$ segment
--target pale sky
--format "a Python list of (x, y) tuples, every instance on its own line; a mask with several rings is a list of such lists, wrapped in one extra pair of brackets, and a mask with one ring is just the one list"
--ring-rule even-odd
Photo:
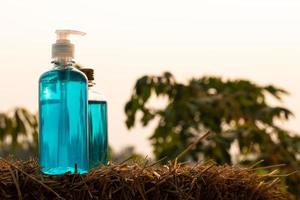
[(55, 42), (54, 30), (59, 29), (76, 29), (88, 33), (83, 37), (71, 37), (72, 41), (76, 45), (75, 60), (82, 65), (95, 68), (97, 86), (108, 98), (109, 110), (109, 142), (116, 150), (129, 145), (134, 145), (138, 151), (151, 155), (151, 149), (147, 139), (151, 133), (151, 128), (144, 129), (139, 126), (130, 132), (125, 127), (124, 105), (128, 99), (136, 79), (145, 74), (159, 74), (164, 71), (171, 71), (180, 80), (184, 81), (193, 76), (198, 77), (205, 75), (219, 75), (225, 78), (245, 78), (250, 79), (260, 84), (273, 84), (287, 89), (292, 94), (282, 102), (295, 113), (295, 117), (283, 126), (300, 133), (300, 11), (300, 1), (294, 0), (198, 0), (194, 1), (186, 0), (153, 0), (149, 1), (137, 0), (117, 0), (103, 1), (97, 0), (65, 1), (53, 0), (49, 1), (35, 0), (3, 0), (0, 7), (0, 112), (9, 110), (17, 106), (24, 106), (37, 113), (38, 85), (38, 79), (41, 73), (51, 68), (51, 44)]

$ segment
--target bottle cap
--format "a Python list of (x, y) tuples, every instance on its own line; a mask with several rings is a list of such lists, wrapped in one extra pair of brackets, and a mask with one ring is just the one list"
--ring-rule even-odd
[(80, 72), (81, 71), (87, 76), (88, 80), (89, 81), (93, 81), (94, 79), (94, 69), (90, 68), (80, 68)]
[(69, 39), (68, 40), (69, 35), (79, 35), (84, 36), (86, 33), (80, 31), (72, 30), (56, 30), (57, 37), (56, 44), (55, 42), (52, 46), (52, 58), (63, 59), (70, 59), (74, 58), (74, 45), (71, 43)]

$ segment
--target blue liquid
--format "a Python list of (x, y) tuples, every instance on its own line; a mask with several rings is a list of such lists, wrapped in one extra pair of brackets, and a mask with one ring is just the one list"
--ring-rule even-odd
[(71, 68), (61, 70), (54, 70), (47, 72), (41, 76), (39, 84), (39, 120), (40, 124), (39, 131), (39, 150), (41, 171), (46, 174), (55, 175), (63, 174), (68, 172), (72, 173), (76, 172), (80, 174), (88, 172), (88, 144), (87, 121), (87, 81), (84, 75), (80, 72)]
[(108, 143), (107, 132), (107, 105), (105, 101), (89, 101), (89, 134), (90, 142), (89, 146), (90, 150), (89, 155), (90, 153), (90, 167), (92, 168), (98, 166), (99, 164), (103, 164), (106, 165), (108, 161), (107, 154)]

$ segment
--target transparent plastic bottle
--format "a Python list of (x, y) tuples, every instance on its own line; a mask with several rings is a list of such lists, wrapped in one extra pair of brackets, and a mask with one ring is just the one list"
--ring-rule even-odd
[(95, 87), (94, 76), (94, 70), (90, 68), (82, 68), (81, 71), (85, 73), (88, 79), (88, 95), (89, 129), (89, 152), (90, 168), (96, 167), (100, 165), (106, 165), (108, 161), (108, 147), (107, 124), (107, 102), (105, 97), (100, 93), (95, 90), (94, 85)]
[(67, 34), (82, 34), (81, 32), (66, 30), (57, 30), (58, 38), (52, 49), (52, 56), (54, 65), (53, 69), (41, 75), (39, 82), (39, 160), (42, 172), (51, 175), (57, 175), (67, 173), (87, 173), (89, 168), (88, 143), (87, 121), (88, 115), (88, 105), (87, 98), (88, 90), (87, 79), (85, 75), (74, 67), (73, 56), (74, 47), (67, 38)]

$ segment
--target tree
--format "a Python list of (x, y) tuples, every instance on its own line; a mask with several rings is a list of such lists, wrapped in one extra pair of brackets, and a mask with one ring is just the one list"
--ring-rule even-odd
[[(220, 163), (232, 163), (234, 159), (243, 164), (252, 163), (262, 160), (265, 161), (261, 165), (287, 164), (285, 170), (290, 172), (299, 168), (300, 142), (300, 138), (290, 133), (277, 125), (276, 121), (281, 120), (286, 121), (292, 116), (292, 112), (286, 108), (278, 106), (271, 106), (267, 97), (271, 97), (280, 102), (282, 97), (288, 93), (284, 90), (271, 85), (265, 86), (260, 86), (247, 80), (224, 80), (218, 77), (210, 77), (194, 78), (189, 80), (187, 84), (177, 82), (171, 73), (166, 72), (161, 76), (144, 76), (137, 80), (131, 97), (125, 107), (125, 112), (127, 117), (126, 124), (128, 128), (134, 127), (138, 113), (141, 114), (140, 122), (146, 127), (151, 121), (156, 121), (157, 125), (150, 139), (154, 149), (154, 155), (159, 159), (166, 156), (172, 160), (192, 142), (196, 140), (200, 135), (207, 131), (211, 132), (209, 138), (198, 145), (182, 158), (182, 161), (190, 160), (195, 161), (203, 159), (211, 158)], [(291, 188), (291, 191), (300, 195), (299, 175), (295, 175), (286, 179)], [(161, 109), (153, 107), (149, 102), (155, 95), (158, 97), (164, 97), (167, 101), (166, 107)], [(234, 156), (230, 151), (234, 146), (237, 156)]]
[(0, 113), (0, 149), (1, 149), (0, 153), (4, 156), (9, 154), (13, 154), (21, 158), (27, 158), (37, 154), (38, 134), (38, 123), (36, 115), (33, 114), (23, 108), (17, 108), (7, 113)]
[(110, 160), (111, 160), (116, 163), (120, 163), (124, 161), (125, 160), (136, 162), (144, 161), (145, 160), (145, 156), (136, 152), (134, 147), (132, 146), (127, 146), (123, 148), (120, 151), (116, 152), (110, 147), (109, 148)]

